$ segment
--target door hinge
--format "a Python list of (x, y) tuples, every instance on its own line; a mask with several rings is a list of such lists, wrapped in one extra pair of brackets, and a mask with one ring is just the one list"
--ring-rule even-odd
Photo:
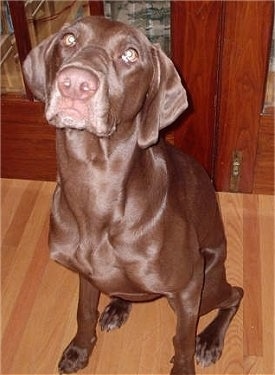
[(233, 153), (232, 158), (231, 172), (230, 181), (230, 191), (233, 192), (238, 192), (239, 188), (239, 184), (241, 171), (242, 159), (242, 152), (237, 150), (236, 149)]

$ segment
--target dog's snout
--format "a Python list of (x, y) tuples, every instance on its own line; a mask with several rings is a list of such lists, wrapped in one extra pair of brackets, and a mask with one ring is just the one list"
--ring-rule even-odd
[(97, 90), (99, 85), (99, 81), (95, 74), (86, 70), (74, 67), (67, 67), (62, 70), (59, 74), (57, 80), (58, 88), (62, 96), (66, 97), (70, 97), (71, 99), (84, 100), (89, 99)]

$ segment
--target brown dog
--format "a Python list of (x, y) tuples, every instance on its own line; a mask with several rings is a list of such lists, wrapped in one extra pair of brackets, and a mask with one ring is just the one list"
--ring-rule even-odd
[[(50, 246), (52, 258), (80, 274), (79, 302), (77, 315), (78, 327), (76, 335), (64, 352), (59, 364), (59, 372), (64, 373), (75, 372), (87, 365), (89, 356), (96, 342), (97, 309), (100, 291), (113, 298), (100, 317), (101, 328), (108, 331), (119, 327), (127, 320), (132, 302), (153, 300), (165, 296), (177, 315), (177, 325), (174, 340), (175, 354), (171, 374), (194, 374), (194, 354), (203, 366), (216, 362), (222, 351), (225, 333), (238, 308), (243, 294), (242, 289), (228, 285), (225, 274), (226, 242), (222, 223), (213, 188), (206, 174), (194, 160), (158, 139), (160, 130), (172, 123), (187, 106), (186, 92), (172, 63), (158, 47), (151, 44), (141, 32), (126, 25), (99, 17), (89, 17), (64, 28), (32, 50), (24, 63), (25, 77), (35, 96), (46, 103), (45, 111), (48, 122), (57, 128), (58, 181), (53, 201), (50, 231)], [(199, 316), (217, 308), (219, 312), (213, 322), (196, 338), (196, 330)]]

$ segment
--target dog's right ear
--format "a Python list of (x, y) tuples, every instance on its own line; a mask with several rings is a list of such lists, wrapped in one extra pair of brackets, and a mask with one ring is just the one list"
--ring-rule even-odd
[(143, 107), (139, 115), (138, 138), (138, 143), (141, 148), (146, 148), (154, 144), (158, 141), (159, 131), (172, 123), (188, 106), (187, 95), (185, 90), (181, 82), (181, 79), (173, 63), (165, 54), (157, 44), (151, 49), (154, 72), (148, 93)]
[(50, 51), (52, 50), (53, 46), (53, 41), (55, 40), (56, 34), (55, 34), (42, 41), (40, 44), (33, 48), (27, 56), (23, 64), (23, 70), (25, 81), (35, 97), (36, 98), (44, 102), (46, 98), (46, 67), (51, 55)]

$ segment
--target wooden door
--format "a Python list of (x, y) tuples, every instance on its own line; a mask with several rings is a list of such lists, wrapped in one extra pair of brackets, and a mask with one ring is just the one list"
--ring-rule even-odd
[[(172, 58), (182, 77), (189, 94), (190, 108), (182, 115), (173, 128), (172, 135), (175, 145), (196, 158), (206, 169), (218, 190), (252, 192), (254, 184), (257, 149), (260, 143), (258, 134), (261, 134), (260, 122), (266, 119), (269, 124), (273, 124), (274, 112), (266, 114), (262, 111), (272, 27), (273, 1), (258, 2), (238, 1), (171, 1), (171, 37)], [(54, 130), (45, 124), (42, 105), (21, 98), (5, 96), (2, 100), (2, 177), (10, 177), (40, 179), (55, 179), (55, 159)], [(102, 1), (90, 1), (91, 14), (101, 14), (103, 10)], [(22, 1), (12, 2), (22, 6)], [(273, 125), (269, 125), (269, 131), (273, 131)], [(273, 170), (273, 161), (271, 161), (271, 173)]]
[[(254, 187), (256, 157), (259, 140), (258, 135), (264, 136), (260, 123), (273, 124), (274, 112), (264, 113), (263, 107), (266, 77), (272, 31), (273, 9), (273, 2), (223, 1), (177, 1), (172, 3), (172, 45), (173, 59), (185, 82), (191, 99), (191, 104), (188, 113), (179, 120), (179, 124), (174, 132), (174, 143), (183, 150), (191, 154), (203, 164), (211, 177), (217, 189), (221, 191), (233, 191), (252, 192)], [(274, 191), (271, 183), (274, 163), (273, 152), (269, 150), (270, 162), (266, 172), (262, 170), (263, 178), (268, 180), (267, 192)], [(273, 132), (273, 125), (269, 125), (268, 132)]]

